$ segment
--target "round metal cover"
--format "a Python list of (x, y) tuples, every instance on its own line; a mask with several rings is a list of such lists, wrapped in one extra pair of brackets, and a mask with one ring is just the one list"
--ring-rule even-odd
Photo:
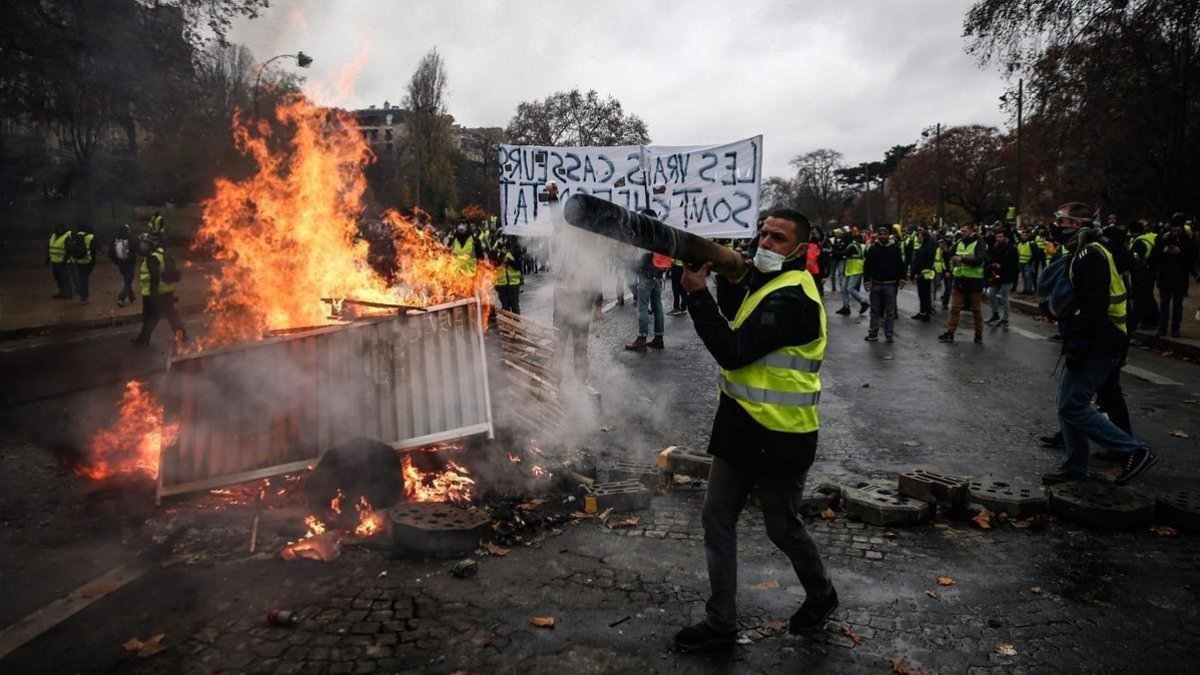
[(479, 545), (480, 537), (490, 527), (491, 517), (483, 510), (461, 507), (446, 503), (428, 502), (413, 502), (401, 504), (389, 510), (394, 549), (397, 554), (440, 557), (460, 555), (472, 551)]
[(390, 510), (389, 515), (393, 524), (426, 530), (471, 530), (488, 524), (491, 520), (487, 513), (480, 510), (460, 507), (449, 503), (435, 502), (412, 502), (398, 505)]

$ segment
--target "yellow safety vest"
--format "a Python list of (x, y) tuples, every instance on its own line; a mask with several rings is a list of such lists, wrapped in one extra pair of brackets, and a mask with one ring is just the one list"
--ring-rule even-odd
[(1028, 241), (1020, 241), (1017, 245), (1018, 255), (1019, 253), (1019, 263), (1023, 265), (1028, 264), (1032, 258), (1032, 243)]
[(60, 235), (51, 234), (49, 238), (49, 258), (51, 263), (63, 263), (66, 258), (66, 242), (72, 233), (68, 231)]
[(779, 289), (799, 285), (820, 311), (820, 333), (818, 338), (804, 345), (782, 347), (751, 364), (734, 370), (720, 370), (718, 378), (719, 390), (736, 401), (756, 421), (769, 430), (792, 433), (815, 432), (819, 427), (818, 405), (821, 389), (819, 371), (826, 346), (826, 315), (813, 278), (807, 271), (791, 270), (781, 273), (745, 299), (730, 326), (736, 331), (766, 296)]
[[(964, 263), (957, 263), (953, 269), (953, 276), (961, 278), (983, 279), (983, 265), (968, 265)], [(979, 243), (978, 239), (968, 246), (960, 241), (956, 248), (955, 255), (961, 257), (974, 256)]]
[[(1156, 233), (1144, 233), (1131, 241), (1129, 246), (1130, 250), (1142, 260), (1145, 260), (1153, 250), (1156, 242)], [(1138, 255), (1135, 247), (1138, 242), (1146, 242), (1147, 246), (1145, 256)]]
[(160, 214), (151, 217), (149, 224), (149, 231), (154, 234), (160, 236), (165, 235), (165, 218)]
[[(1117, 270), (1111, 253), (1101, 244), (1094, 242), (1087, 246), (1096, 250), (1104, 257), (1108, 265), (1110, 278), (1109, 283), (1109, 304), (1107, 314), (1109, 319), (1122, 333), (1127, 334), (1127, 288), (1123, 278)], [(1073, 268), (1069, 273), (1069, 278), (1073, 285)]]
[(853, 242), (846, 248), (845, 276), (860, 276), (863, 274), (864, 260), (864, 254), (863, 247), (858, 242)]
[(933, 269), (935, 273), (939, 275), (944, 273), (945, 267), (943, 252), (942, 248), (938, 246), (935, 252), (934, 266)]
[(88, 233), (84, 235), (84, 240), (87, 251), (86, 255), (82, 258), (76, 258), (72, 257), (66, 261), (74, 264), (86, 265), (93, 262), (92, 248), (91, 248), (94, 237), (94, 234)]
[(148, 261), (149, 257), (153, 257), (157, 259), (160, 270), (160, 278), (158, 286), (158, 294), (161, 295), (173, 292), (174, 288), (173, 284), (167, 283), (161, 278), (165, 265), (165, 252), (160, 248), (154, 251), (148, 256), (143, 258), (140, 269), (140, 274), (141, 292), (144, 297), (151, 295), (151, 276)]
[(475, 241), (473, 237), (468, 236), (466, 240), (460, 244), (456, 237), (452, 237), (451, 248), (454, 255), (459, 258), (462, 273), (468, 276), (473, 276), (476, 272)]
[(514, 265), (515, 259), (511, 252), (507, 252), (505, 256), (500, 275), (496, 279), (495, 286), (513, 286), (521, 284), (522, 278), (520, 269)]

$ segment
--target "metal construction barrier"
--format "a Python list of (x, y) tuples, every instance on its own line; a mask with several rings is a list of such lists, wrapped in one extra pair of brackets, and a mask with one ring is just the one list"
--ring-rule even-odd
[(493, 434), (480, 304), (474, 298), (398, 315), (369, 319), (172, 358), (169, 364), (164, 404), (166, 421), (180, 424), (176, 442), (162, 449), (157, 497), (218, 487), (296, 471), (314, 465), (327, 449), (362, 435), (386, 441), (398, 449), (422, 446), (481, 433)]

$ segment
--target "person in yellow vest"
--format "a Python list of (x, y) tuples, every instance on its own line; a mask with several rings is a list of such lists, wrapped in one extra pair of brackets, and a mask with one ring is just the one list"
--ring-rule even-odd
[(483, 258), (484, 248), (476, 236), (471, 232), (468, 222), (464, 219), (460, 219), (450, 240), (449, 245), (453, 254), (459, 262), (461, 272), (467, 276), (474, 276), (477, 268), (477, 261)]
[(912, 319), (926, 322), (930, 321), (934, 310), (932, 300), (933, 284), (936, 277), (935, 267), (938, 248), (933, 238), (925, 227), (920, 227), (917, 233), (919, 242), (914, 252), (912, 267), (912, 272), (916, 279), (919, 303), (919, 311)]
[(818, 405), (821, 389), (820, 369), (826, 346), (826, 318), (822, 302), (803, 255), (810, 232), (809, 219), (792, 208), (773, 210), (762, 225), (753, 264), (738, 280), (718, 286), (718, 291), (742, 296), (719, 306), (738, 307), (730, 322), (707, 289), (706, 277), (712, 264), (686, 270), (682, 278), (688, 308), (698, 335), (719, 366), (719, 401), (707, 452), (714, 456), (701, 516), (711, 592), (704, 620), (677, 632), (674, 644), (685, 650), (733, 644), (737, 636), (737, 519), (749, 494), (756, 486), (768, 538), (788, 557), (807, 596), (788, 624), (793, 633), (820, 631), (838, 604), (838, 596), (816, 546), (797, 510), (805, 477), (814, 460), (819, 426)]
[(1036, 292), (1035, 257), (1037, 252), (1030, 232), (1023, 227), (1018, 233), (1018, 240), (1016, 244), (1016, 248), (1021, 281), (1023, 285), (1020, 295), (1031, 295)]
[(175, 336), (176, 346), (186, 342), (185, 329), (176, 309), (175, 284), (170, 279), (168, 258), (160, 239), (151, 235), (144, 235), (138, 238), (138, 253), (141, 258), (140, 273), (140, 287), (143, 303), (142, 326), (138, 335), (130, 343), (141, 347), (148, 346), (153, 332), (161, 318), (166, 318)]
[(1050, 485), (1088, 479), (1089, 440), (1124, 458), (1124, 468), (1114, 481), (1118, 485), (1128, 485), (1157, 462), (1157, 458), (1144, 443), (1117, 426), (1091, 404), (1099, 388), (1118, 375), (1128, 349), (1127, 289), (1113, 253), (1092, 227), (1092, 208), (1084, 204), (1072, 202), (1060, 206), (1055, 215), (1062, 236), (1076, 238), (1076, 252), (1069, 262), (1068, 278), (1072, 288), (1076, 308), (1070, 316), (1062, 318), (1065, 364), (1059, 383), (1056, 404), (1064, 445), (1063, 459), (1058, 470), (1043, 476), (1043, 483)]
[(73, 278), (80, 297), (80, 304), (89, 304), (90, 276), (95, 266), (96, 256), (96, 245), (95, 236), (91, 231), (90, 226), (84, 225), (75, 229), (67, 239), (67, 262), (71, 265)]
[(949, 321), (945, 332), (938, 336), (939, 341), (952, 344), (964, 306), (971, 308), (974, 317), (975, 343), (981, 344), (983, 332), (982, 301), (984, 286), (984, 268), (987, 258), (987, 247), (977, 235), (975, 225), (969, 222), (963, 224), (960, 229), (960, 238), (950, 259), (951, 271), (954, 281)]
[(498, 294), (502, 309), (520, 315), (520, 294), (522, 282), (523, 253), (515, 236), (506, 236), (495, 255), (497, 268), (494, 286)]
[(1154, 279), (1149, 267), (1149, 260), (1155, 246), (1157, 234), (1151, 230), (1146, 220), (1140, 220), (1131, 224), (1129, 228), (1130, 240), (1128, 246), (1133, 259), (1131, 274), (1132, 285), (1130, 326), (1134, 329), (1155, 329), (1158, 325), (1159, 314), (1157, 302), (1154, 296)]
[(156, 210), (149, 220), (148, 225), (148, 233), (164, 242), (166, 241), (166, 229), (164, 217), (159, 210)]
[(51, 297), (55, 299), (73, 299), (74, 290), (72, 265), (68, 261), (66, 248), (72, 233), (64, 224), (58, 222), (55, 226), (54, 232), (49, 236), (47, 259), (52, 271), (53, 278), (57, 288), (57, 293)]
[(834, 313), (845, 316), (851, 315), (850, 298), (855, 299), (859, 304), (859, 315), (865, 313), (870, 307), (868, 297), (860, 291), (862, 285), (866, 246), (862, 243), (863, 236), (857, 232), (852, 235), (850, 243), (844, 249), (844, 278), (841, 290), (842, 307)]
[(948, 262), (952, 255), (951, 243), (949, 238), (942, 236), (937, 240), (937, 247), (934, 254), (934, 263), (933, 267), (935, 275), (934, 292), (935, 296), (939, 294), (938, 285), (941, 284), (940, 297), (941, 310), (948, 310), (953, 284), (953, 278), (950, 271)]

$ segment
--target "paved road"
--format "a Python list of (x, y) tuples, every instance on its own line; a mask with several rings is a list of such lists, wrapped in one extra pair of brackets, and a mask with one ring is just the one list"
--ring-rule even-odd
[[(179, 503), (166, 515), (152, 511), (147, 492), (96, 493), (94, 487), (57, 471), (38, 430), (69, 422), (115, 398), (119, 384), (65, 396), (10, 375), (5, 361), (5, 381), (23, 391), (0, 414), (6, 433), (0, 453), (8, 478), (0, 502), (5, 626), (119, 565), (149, 564), (144, 574), (107, 593), (1, 661), (4, 671), (253, 672), (452, 672), (561, 672), (565, 671), (710, 672), (887, 671), (893, 658), (905, 658), (925, 672), (1177, 670), (1200, 644), (1200, 548), (1195, 537), (1166, 538), (1144, 531), (1108, 533), (1059, 522), (1037, 532), (1006, 527), (983, 531), (945, 520), (913, 530), (874, 528), (843, 519), (810, 524), (840, 588), (843, 603), (828, 633), (806, 638), (763, 637), (763, 623), (786, 618), (803, 595), (751, 509), (743, 516), (741, 609), (748, 644), (725, 656), (675, 654), (665, 648), (673, 630), (700, 616), (706, 587), (698, 515), (700, 492), (679, 491), (656, 497), (635, 528), (611, 531), (587, 522), (505, 557), (484, 559), (479, 577), (463, 582), (445, 574), (449, 562), (388, 560), (369, 550), (350, 550), (336, 564), (291, 563), (244, 554), (250, 512), (231, 509), (216, 516)], [(942, 325), (909, 321), (916, 298), (905, 292), (896, 345), (864, 343), (865, 319), (831, 315), (818, 469), (842, 483), (889, 477), (915, 465), (969, 475), (1032, 479), (1053, 467), (1054, 453), (1037, 448), (1036, 436), (1054, 430), (1052, 373), (1059, 353), (1048, 326), (1018, 315), (1009, 329), (988, 329), (985, 345), (936, 343)], [(598, 408), (581, 410), (568, 443), (595, 452), (648, 461), (668, 443), (703, 447), (715, 407), (715, 368), (685, 318), (668, 317), (667, 350), (637, 355), (620, 348), (636, 332), (633, 307), (614, 308), (594, 329), (592, 371), (603, 396)], [(1200, 367), (1136, 350), (1123, 379), (1137, 431), (1163, 458), (1139, 486), (1148, 493), (1196, 485)], [(95, 341), (29, 347), (51, 373), (64, 348), (105, 355), (123, 336), (105, 333)], [(144, 660), (120, 651), (125, 638), (167, 632), (168, 652)], [(296, 607), (306, 619), (299, 630), (270, 629), (261, 623), (267, 607)], [(548, 286), (537, 279), (522, 299), (529, 315), (548, 320)], [(156, 549), (147, 523), (177, 519), (180, 541)], [(277, 542), (299, 525), (281, 512), (268, 541)], [(525, 621), (544, 614), (559, 617), (554, 631), (532, 629)], [(857, 648), (839, 632), (844, 625), (866, 640)], [(935, 576), (955, 577), (955, 586), (937, 587)], [(999, 644), (1013, 644), (1016, 656), (997, 655)]]

